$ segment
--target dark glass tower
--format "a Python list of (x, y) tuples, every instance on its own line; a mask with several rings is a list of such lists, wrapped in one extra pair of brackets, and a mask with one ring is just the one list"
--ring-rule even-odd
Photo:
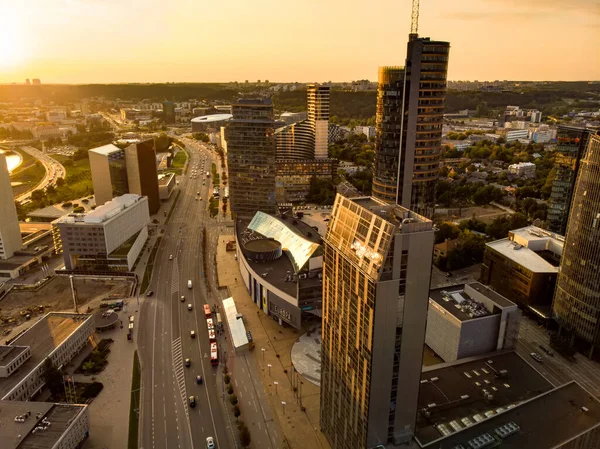
[(573, 342), (580, 342), (586, 344), (589, 356), (598, 358), (600, 346), (600, 135), (590, 135), (583, 158), (579, 161), (579, 169), (573, 195), (567, 227), (567, 232), (553, 305), (553, 314), (561, 329), (561, 335), (569, 335)]
[(549, 230), (564, 236), (566, 234), (567, 224), (573, 192), (580, 164), (581, 159), (585, 150), (589, 136), (595, 132), (587, 129), (563, 125), (559, 125), (557, 133), (557, 138), (558, 144), (556, 149), (555, 170), (555, 176), (549, 201), (548, 215), (547, 218)]

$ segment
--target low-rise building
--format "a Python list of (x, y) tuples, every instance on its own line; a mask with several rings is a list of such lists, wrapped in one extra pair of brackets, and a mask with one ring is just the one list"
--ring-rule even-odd
[(446, 362), (452, 362), (464, 358), (476, 356), (503, 349), (511, 349), (515, 347), (519, 330), (521, 315), (517, 305), (482, 284), (477, 282), (469, 284), (452, 286), (431, 290), (430, 294), (425, 344)]
[(165, 201), (169, 199), (175, 187), (176, 183), (176, 178), (174, 173), (169, 173), (163, 174), (158, 175), (159, 185), (159, 197), (161, 201)]
[(434, 245), (434, 251), (433, 258), (436, 263), (442, 259), (447, 257), (449, 252), (457, 246), (458, 246), (459, 240), (457, 239), (446, 239), (445, 241)]
[(376, 127), (374, 126), (355, 126), (353, 130), (354, 135), (355, 134), (363, 134), (369, 139), (374, 138), (375, 136)]
[(53, 235), (57, 253), (63, 252), (64, 263), (67, 270), (101, 271), (113, 270), (124, 271), (131, 270), (141, 251), (148, 236), (149, 211), (148, 206), (148, 199), (135, 194), (125, 194), (110, 201), (90, 212), (79, 214), (69, 214), (53, 222)]
[(536, 165), (531, 162), (518, 162), (520, 163), (508, 165), (508, 169), (509, 173), (513, 174), (520, 177), (524, 176), (525, 177), (535, 177)]
[(45, 402), (15, 401), (0, 401), (0, 439), (3, 449), (80, 449), (88, 437), (90, 428), (88, 406), (84, 404), (57, 404)]
[(550, 307), (554, 293), (559, 264), (564, 244), (564, 237), (534, 226), (529, 226), (510, 231), (507, 238), (487, 243), (481, 270), (481, 282), (492, 287), (496, 291), (524, 308), (528, 308), (543, 316), (549, 316)]
[(94, 331), (94, 323), (92, 315), (71, 313), (50, 312), (23, 333), (5, 345), (0, 346), (0, 399), (12, 401), (23, 401), (31, 399), (41, 390), (44, 385), (43, 373), (45, 360), (49, 358), (55, 366), (59, 368), (69, 363), (72, 359), (87, 343)]
[(63, 136), (59, 128), (53, 125), (41, 125), (32, 129), (32, 133), (35, 138), (41, 140), (46, 140), (60, 138)]

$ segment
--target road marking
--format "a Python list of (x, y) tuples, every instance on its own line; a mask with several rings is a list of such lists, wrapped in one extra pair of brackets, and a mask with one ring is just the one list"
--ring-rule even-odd
[(189, 419), (189, 411), (187, 405), (187, 395), (185, 381), (183, 362), (181, 336), (172, 342), (172, 353), (173, 367), (175, 379), (178, 386), (181, 397), (186, 415)]

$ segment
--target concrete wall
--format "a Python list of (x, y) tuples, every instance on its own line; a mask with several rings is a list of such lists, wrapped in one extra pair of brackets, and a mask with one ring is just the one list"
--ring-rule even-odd
[(430, 348), (446, 362), (451, 362), (457, 360), (460, 341), (461, 325), (460, 320), (449, 313), (434, 301), (430, 299), (429, 304), (425, 343)]
[(125, 209), (115, 217), (106, 222), (105, 227), (105, 239), (107, 254), (109, 254), (146, 226), (150, 220), (149, 213), (149, 202), (147, 198), (140, 198), (138, 201)]
[(92, 151), (88, 152), (94, 192), (95, 204), (99, 206), (109, 201), (113, 198), (112, 195), (111, 174), (110, 174), (108, 157), (104, 155)]
[(144, 226), (140, 232), (136, 240), (127, 255), (128, 270), (132, 270), (134, 264), (142, 250), (145, 243), (148, 238), (148, 227)]
[(460, 338), (460, 343), (457, 354), (458, 358), (465, 358), (490, 352), (496, 350), (501, 317), (500, 315), (492, 315), (474, 319), (463, 322)]
[(23, 245), (19, 225), (17, 213), (10, 181), (6, 159), (3, 153), (0, 153), (0, 259), (7, 259), (13, 256), (14, 252), (20, 250)]

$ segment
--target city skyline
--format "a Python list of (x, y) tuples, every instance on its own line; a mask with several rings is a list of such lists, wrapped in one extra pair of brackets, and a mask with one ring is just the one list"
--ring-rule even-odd
[[(198, 4), (180, 0), (165, 10), (161, 3), (151, 0), (141, 10), (139, 1), (90, 3), (80, 0), (32, 1), (25, 6), (1, 0), (6, 25), (0, 32), (3, 41), (12, 43), (0, 50), (0, 83), (23, 83), (26, 78), (40, 78), (45, 83), (187, 82), (216, 82), (267, 79), (280, 82), (304, 82), (349, 81), (353, 79), (376, 79), (378, 66), (396, 65), (402, 61), (403, 48), (410, 24), (410, 2), (382, 1), (366, 9), (362, 3), (332, 0), (326, 4), (312, 0), (300, 9), (282, 6), (273, 0), (263, 0), (261, 7), (239, 1), (222, 4)], [(421, 3), (419, 34), (451, 42), (453, 55), (449, 70), (449, 80), (559, 80), (600, 80), (600, 56), (591, 50), (599, 46), (600, 5), (593, 0), (579, 0), (566, 3), (555, 1), (531, 1), (526, 4), (514, 0), (456, 1), (429, 0)], [(270, 24), (247, 33), (245, 24), (259, 19)], [(143, 23), (145, 32), (137, 32), (133, 23)], [(574, 39), (586, 45), (573, 45)]]

